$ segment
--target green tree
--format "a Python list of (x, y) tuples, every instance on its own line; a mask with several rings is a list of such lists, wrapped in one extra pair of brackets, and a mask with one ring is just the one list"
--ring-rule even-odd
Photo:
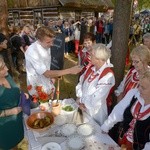
[(138, 0), (138, 5), (137, 9), (140, 11), (143, 9), (148, 9), (146, 8), (150, 9), (150, 1), (148, 0)]

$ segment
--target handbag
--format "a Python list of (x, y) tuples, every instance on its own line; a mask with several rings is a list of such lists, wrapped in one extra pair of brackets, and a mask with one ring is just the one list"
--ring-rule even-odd
[(25, 92), (21, 92), (20, 97), (20, 101), (18, 106), (22, 108), (23, 113), (28, 114), (26, 115), (30, 115), (31, 111), (30, 113), (30, 102), (31, 102), (30, 98), (27, 99), (25, 94), (23, 93)]

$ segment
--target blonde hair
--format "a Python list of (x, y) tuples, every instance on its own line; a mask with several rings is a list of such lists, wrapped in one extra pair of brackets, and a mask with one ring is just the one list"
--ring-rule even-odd
[(4, 68), (3, 67), (5, 66), (5, 63), (3, 58), (0, 54), (0, 70)]
[(144, 62), (146, 62), (149, 66), (150, 60), (150, 51), (145, 45), (142, 45), (135, 47), (130, 54), (131, 57), (135, 56), (134, 55), (138, 56), (141, 61)]
[(107, 61), (111, 56), (111, 50), (108, 48), (103, 44), (96, 44), (92, 46), (92, 48), (94, 52), (95, 57), (104, 61)]

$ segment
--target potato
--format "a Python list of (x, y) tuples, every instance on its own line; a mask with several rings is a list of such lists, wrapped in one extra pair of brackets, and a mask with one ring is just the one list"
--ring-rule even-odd
[(50, 125), (51, 121), (49, 117), (47, 116), (41, 119), (37, 119), (33, 122), (32, 126), (34, 127), (32, 128), (38, 129), (46, 127)]

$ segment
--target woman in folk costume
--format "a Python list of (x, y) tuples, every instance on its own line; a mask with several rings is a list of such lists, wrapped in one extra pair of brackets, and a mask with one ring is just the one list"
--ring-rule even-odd
[[(111, 52), (105, 45), (101, 44), (97, 44), (92, 47), (91, 58), (91, 64), (81, 76), (79, 82), (76, 87), (76, 88), (77, 104), (78, 102), (80, 108), (85, 111), (94, 119), (101, 125), (106, 120), (108, 116), (108, 112), (111, 104), (111, 100), (110, 96), (112, 92), (112, 89), (115, 84), (115, 80), (113, 71), (110, 68), (114, 66), (107, 60), (111, 57)], [(108, 103), (109, 107), (106, 107)]]
[(120, 145), (124, 145), (126, 146), (126, 150), (142, 150), (145, 146), (145, 150), (150, 146), (150, 85), (150, 69), (148, 72), (148, 70), (139, 77), (139, 88), (129, 90), (127, 94), (125, 96), (114, 108), (112, 112), (109, 116), (108, 118), (101, 127), (102, 131), (106, 132), (107, 133), (116, 123), (121, 122), (120, 125), (119, 135), (118, 142)]
[(120, 101), (126, 94), (130, 89), (137, 88), (139, 85), (138, 80), (139, 82), (139, 76), (143, 74), (144, 71), (148, 69), (150, 60), (150, 52), (148, 48), (146, 46), (142, 45), (143, 46), (138, 46), (132, 50), (131, 54), (130, 54), (132, 62), (133, 67), (130, 69), (119, 86), (115, 91), (116, 97), (117, 95), (117, 100)]
[(84, 66), (80, 74), (80, 75), (83, 74), (87, 67), (88, 69), (88, 65), (92, 64), (91, 63), (91, 52), (93, 44), (95, 44), (95, 37), (93, 33), (88, 32), (88, 34), (87, 32), (84, 36), (83, 46), (85, 47), (83, 49), (79, 51), (78, 56), (78, 61), (80, 66)]

